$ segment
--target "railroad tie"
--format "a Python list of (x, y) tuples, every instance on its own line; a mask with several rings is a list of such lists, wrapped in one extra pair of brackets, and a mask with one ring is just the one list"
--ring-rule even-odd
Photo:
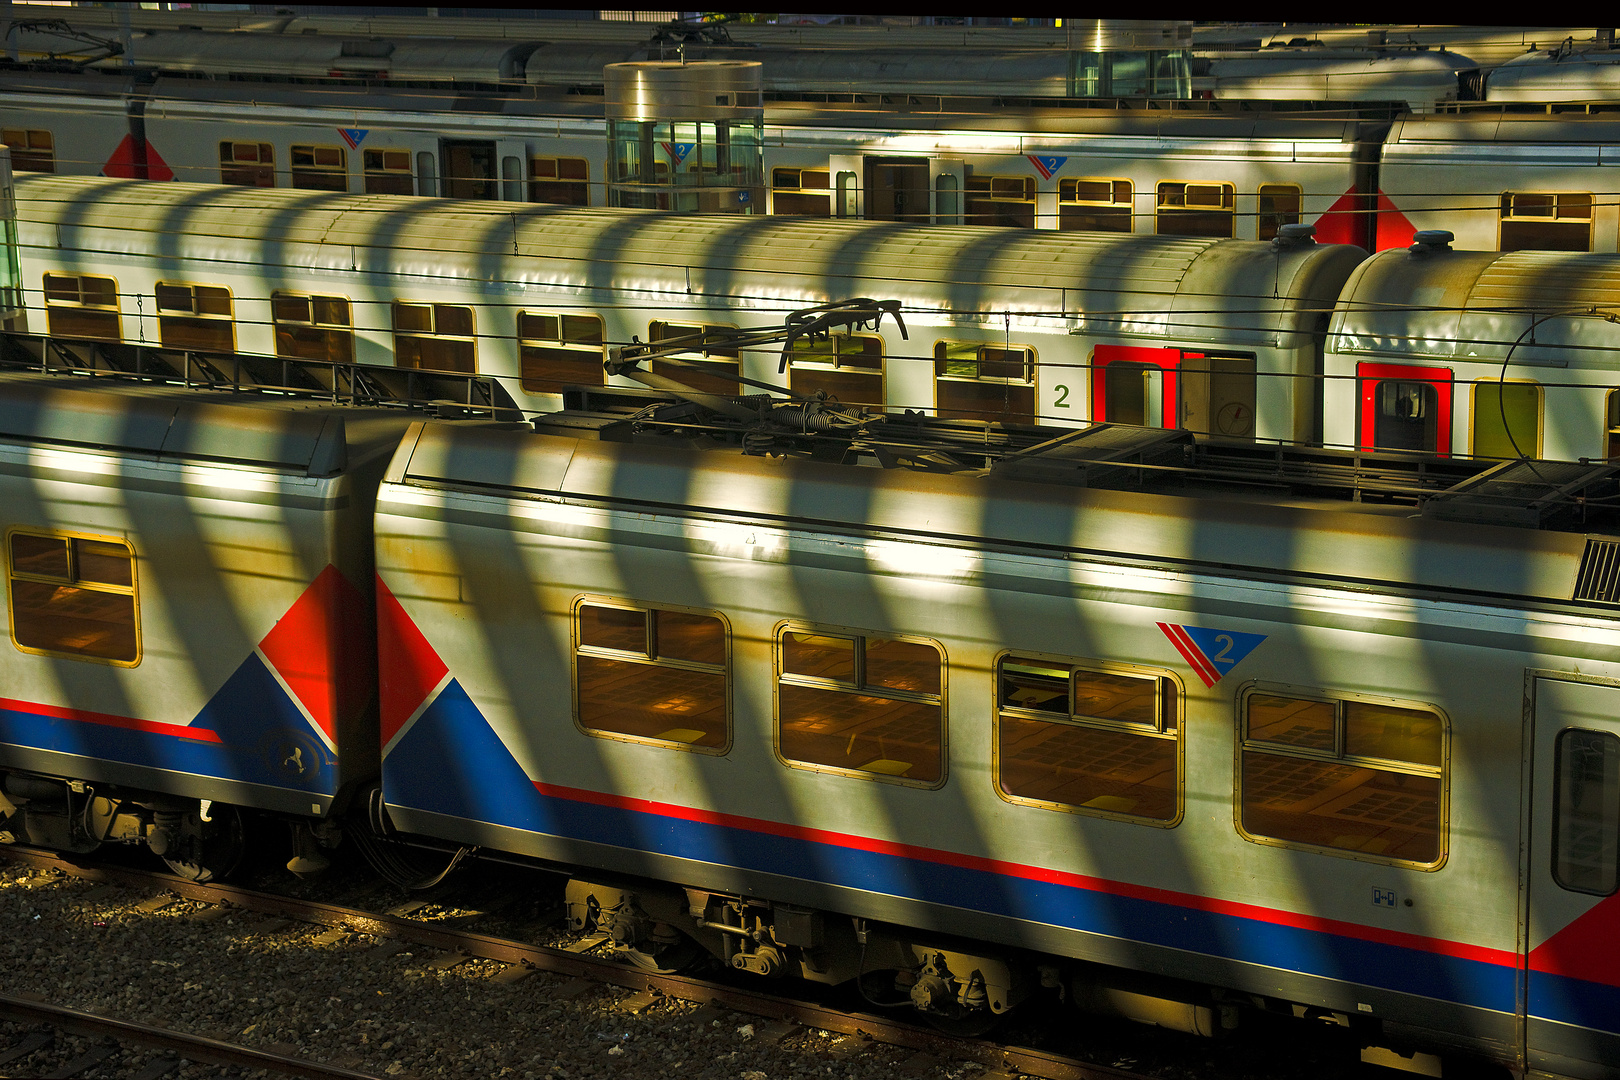
[(447, 971), (460, 965), (475, 959), (475, 957), (467, 953), (457, 951), (448, 953), (438, 958), (426, 965), (429, 970)]
[(164, 1055), (153, 1059), (142, 1068), (130, 1076), (129, 1080), (157, 1080), (178, 1068), (181, 1064), (181, 1060), (176, 1057)]
[(136, 905), (133, 910), (137, 913), (146, 914), (156, 913), (177, 903), (180, 899), (172, 893), (165, 892), (147, 899)]
[(53, 1044), (55, 1039), (55, 1031), (48, 1029), (37, 1029), (31, 1032), (16, 1045), (0, 1053), (0, 1067), (26, 1057)]
[(507, 965), (492, 978), (494, 982), (504, 984), (514, 984), (530, 977), (538, 972), (537, 968), (530, 964), (520, 961)]
[(64, 1064), (55, 1070), (42, 1075), (40, 1080), (69, 1080), (122, 1051), (118, 1042), (108, 1041), (92, 1045), (86, 1052)]
[(609, 940), (609, 935), (602, 933), (588, 935), (570, 944), (563, 946), (564, 951), (583, 954), (593, 949)]
[(661, 999), (663, 995), (653, 990), (644, 990), (633, 994), (617, 1002), (614, 1007), (619, 1011), (638, 1015), (645, 1012)]

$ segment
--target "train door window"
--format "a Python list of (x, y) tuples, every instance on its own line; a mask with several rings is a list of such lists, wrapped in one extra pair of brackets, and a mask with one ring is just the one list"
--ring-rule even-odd
[(1160, 182), (1157, 187), (1156, 232), (1161, 235), (1231, 237), (1235, 236), (1235, 187), (1230, 183)]
[[(930, 207), (929, 163), (927, 158), (885, 157), (868, 157), (865, 162), (865, 217), (872, 220), (906, 221), (927, 224), (931, 221)], [(839, 216), (854, 216), (841, 212)]]
[(773, 213), (779, 215), (793, 215), (827, 217), (831, 215), (831, 195), (828, 169), (773, 168), (772, 172)]
[(1036, 182), (1034, 177), (977, 175), (970, 171), (965, 180), (965, 201), (964, 224), (1031, 228), (1035, 227), (1035, 204)]
[(791, 625), (780, 627), (776, 636), (777, 708), (777, 745), (782, 758), (792, 766), (830, 769), (852, 775), (937, 786), (944, 781), (944, 653), (933, 641)]
[(1182, 359), (1181, 349), (1099, 345), (1093, 350), (1091, 381), (1093, 419), (1106, 422), (1170, 428), (1176, 426), (1177, 369)]
[(1606, 406), (1606, 437), (1604, 447), (1604, 455), (1611, 459), (1620, 458), (1620, 390), (1612, 390), (1607, 393)]
[(1178, 386), (1180, 397), (1180, 426), (1188, 430), (1232, 438), (1254, 438), (1257, 395), (1256, 357), (1248, 354), (1222, 355), (1183, 351), (1180, 355)]
[(454, 199), (497, 199), (496, 162), (497, 151), (493, 141), (473, 140), (444, 140), (442, 144), (444, 196)]
[(962, 195), (960, 179), (953, 173), (941, 173), (935, 179), (935, 216), (934, 223), (940, 225), (962, 224)]
[(428, 151), (419, 151), (417, 157), (418, 193), (426, 197), (434, 197), (438, 195), (437, 167), (435, 154)]
[(1026, 424), (1035, 423), (1035, 353), (1030, 347), (939, 341), (934, 345), (936, 410), (940, 417)]
[(347, 156), (343, 147), (295, 144), (290, 147), (291, 167), (291, 187), (299, 189), (344, 192), (348, 191)]
[(271, 295), (277, 356), (349, 364), (353, 359), (353, 334), (350, 302), (346, 297), (277, 292)]
[(1299, 185), (1287, 184), (1261, 184), (1258, 191), (1257, 239), (1262, 241), (1274, 239), (1282, 226), (1299, 223), (1302, 206), (1302, 190)]
[(227, 353), (234, 351), (233, 299), (229, 289), (221, 286), (177, 284), (158, 282), (155, 288), (155, 304), (158, 315), (161, 348)]
[(740, 353), (736, 348), (710, 347), (705, 340), (717, 334), (727, 334), (736, 328), (727, 326), (675, 323), (655, 320), (649, 323), (649, 341), (655, 344), (678, 341), (692, 346), (676, 356), (697, 367), (669, 364), (655, 359), (652, 364), (653, 372), (681, 382), (700, 392), (725, 395), (737, 395), (740, 391), (739, 375)]
[(515, 155), (506, 155), (501, 158), (501, 198), (505, 201), (514, 202), (523, 201), (525, 189), (524, 176), (524, 167), (522, 159)]
[(1593, 198), (1590, 193), (1563, 192), (1506, 192), (1501, 195), (1499, 251), (1536, 250), (1591, 251)]
[(414, 184), (411, 165), (411, 153), (405, 149), (368, 149), (362, 151), (363, 181), (365, 194), (414, 195)]
[(1554, 806), (1552, 866), (1554, 881), (1567, 890), (1604, 896), (1620, 891), (1620, 739), (1611, 733), (1570, 728), (1559, 733), (1555, 747)]
[(1066, 178), (1059, 181), (1059, 230), (1122, 232), (1127, 234), (1133, 230), (1132, 204), (1133, 188), (1130, 180)]
[(842, 403), (881, 409), (885, 403), (883, 345), (881, 338), (863, 335), (834, 334), (817, 341), (801, 339), (794, 341), (789, 352), (789, 387), (795, 393), (808, 395), (821, 390)]
[(42, 279), (49, 335), (54, 337), (116, 341), (121, 340), (118, 287), (114, 278), (92, 275), (70, 275), (46, 273)]
[(533, 202), (575, 206), (590, 206), (589, 185), (589, 167), (586, 159), (573, 157), (532, 157), (529, 164), (529, 200)]
[(108, 662), (122, 666), (133, 666), (139, 661), (139, 636), (134, 558), (130, 546), (121, 539), (14, 531), (8, 537), (8, 570), (11, 625), (14, 642), (20, 650)]
[(392, 306), (396, 367), (458, 372), (468, 374), (476, 374), (476, 341), (473, 309), (467, 306), (427, 303), (414, 303), (395, 301)]
[(52, 173), (56, 171), (53, 134), (48, 130), (38, 129), (6, 128), (0, 139), (10, 150), (12, 167), (16, 171), (27, 171)]
[(724, 619), (714, 613), (641, 606), (622, 601), (586, 598), (574, 605), (574, 700), (576, 721), (588, 734), (652, 742), (678, 748), (724, 753), (730, 745), (728, 674), (729, 670), (729, 629)]
[(1180, 686), (1170, 674), (1146, 669), (1025, 654), (1007, 654), (998, 663), (994, 776), (999, 794), (1011, 801), (1064, 810), (1123, 816), (1163, 824), (1175, 824), (1181, 817)]
[(1452, 375), (1449, 369), (1403, 365), (1359, 364), (1357, 370), (1361, 402), (1359, 447), (1366, 450), (1402, 450), (1446, 454), (1451, 450)]
[(1342, 852), (1437, 869), (1445, 855), (1446, 722), (1436, 710), (1419, 705), (1251, 688), (1243, 697), (1238, 824), (1243, 835), (1250, 840), (1299, 844), (1330, 853)]
[(1501, 458), (1540, 457), (1543, 404), (1543, 388), (1534, 381), (1500, 381), (1493, 378), (1474, 383), (1470, 410), (1471, 428), (1471, 454), (1481, 457)]
[(226, 140), (219, 143), (220, 180), (222, 184), (271, 188), (276, 186), (273, 149), (270, 143), (239, 142)]
[(555, 314), (520, 312), (517, 318), (522, 388), (529, 393), (560, 393), (569, 385), (604, 386), (604, 325), (600, 316), (584, 314)]

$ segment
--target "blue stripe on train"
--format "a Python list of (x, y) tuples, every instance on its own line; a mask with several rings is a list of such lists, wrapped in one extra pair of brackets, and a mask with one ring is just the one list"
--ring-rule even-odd
[(454, 679), (389, 753), (382, 772), (388, 803), (518, 829), (877, 892), (1302, 973), (1503, 1012), (1515, 1009), (1514, 968), (1281, 925), (1265, 921), (919, 859), (545, 795), (538, 791), (459, 684)]

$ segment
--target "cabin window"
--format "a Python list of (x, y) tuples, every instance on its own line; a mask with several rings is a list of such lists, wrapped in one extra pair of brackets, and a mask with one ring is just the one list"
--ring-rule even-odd
[(1437, 868), (1444, 855), (1445, 723), (1435, 710), (1421, 706), (1253, 689), (1244, 695), (1239, 807), (1241, 831), (1250, 839), (1268, 839)]
[(589, 179), (589, 167), (586, 159), (570, 157), (532, 157), (530, 161), (529, 200), (533, 202), (577, 206), (590, 206)]
[(1522, 250), (1591, 251), (1593, 196), (1589, 193), (1561, 192), (1506, 192), (1501, 195), (1499, 249), (1504, 252)]
[(999, 792), (1008, 799), (1057, 809), (1123, 816), (1160, 823), (1175, 823), (1181, 816), (1180, 687), (1169, 674), (1144, 669), (1023, 654), (1007, 654), (998, 662), (995, 773)]
[(473, 309), (467, 306), (394, 301), (392, 308), (396, 367), (475, 374), (477, 370), (475, 326)]
[(874, 336), (834, 334), (820, 340), (797, 339), (789, 350), (789, 388), (795, 393), (808, 395), (820, 390), (844, 404), (881, 409), (885, 403), (883, 339)]
[(346, 152), (341, 146), (295, 145), (290, 147), (291, 169), (291, 184), (292, 188), (344, 192), (348, 191), (347, 160)]
[(1156, 232), (1161, 235), (1217, 237), (1229, 238), (1235, 236), (1235, 187), (1228, 183), (1161, 182), (1157, 187)]
[(277, 356), (337, 363), (353, 362), (353, 337), (350, 301), (345, 297), (277, 292), (271, 296)]
[(129, 544), (109, 538), (15, 531), (8, 538), (8, 571), (11, 624), (15, 644), (22, 650), (133, 666), (140, 659), (134, 558)]
[(1036, 182), (1034, 177), (974, 175), (970, 172), (965, 181), (965, 203), (964, 224), (1033, 228), (1035, 224), (1035, 204)]
[(1133, 189), (1131, 181), (1120, 179), (1065, 179), (1059, 181), (1059, 228), (1063, 230), (1120, 232), (1129, 234), (1133, 229), (1132, 205)]
[(1029, 424), (1035, 421), (1035, 352), (1027, 346), (985, 344), (939, 341), (934, 345), (936, 410), (940, 417)]
[(831, 195), (828, 169), (774, 168), (772, 172), (773, 214), (826, 217), (831, 216)]
[(0, 135), (0, 139), (10, 150), (12, 166), (15, 171), (26, 171), (52, 173), (56, 171), (53, 134), (48, 130), (39, 129), (7, 128)]
[(600, 386), (605, 385), (604, 358), (604, 323), (598, 315), (568, 313), (558, 314), (522, 312), (517, 317), (522, 388), (529, 393), (561, 393), (569, 385)]
[[(369, 194), (384, 194), (413, 195), (414, 189), (410, 152), (405, 149), (380, 149), (365, 149), (362, 155), (364, 191)], [(346, 187), (333, 190), (347, 190)]]
[(272, 188), (276, 186), (273, 148), (270, 143), (239, 142), (226, 140), (219, 143), (220, 179), (221, 184)]
[(831, 769), (849, 774), (936, 786), (944, 780), (944, 656), (941, 647), (930, 641), (815, 628), (790, 624), (780, 628), (776, 636), (778, 750), (788, 764)]
[(178, 284), (158, 282), (155, 288), (155, 304), (158, 315), (161, 347), (166, 349), (189, 350), (223, 353), (234, 352), (234, 329), (232, 293), (223, 286)]
[(1302, 206), (1302, 190), (1300, 186), (1289, 184), (1262, 184), (1258, 190), (1257, 239), (1263, 241), (1275, 238), (1283, 225), (1299, 224)]
[(708, 339), (729, 334), (736, 329), (730, 326), (669, 322), (656, 320), (649, 323), (649, 341), (655, 345), (677, 342), (691, 345), (688, 349), (673, 355), (697, 367), (670, 364), (656, 359), (651, 366), (653, 373), (683, 382), (695, 390), (706, 393), (734, 396), (740, 392), (739, 374), (740, 350), (707, 344)]
[(1566, 890), (1605, 896), (1620, 890), (1620, 738), (1605, 732), (1571, 729), (1560, 732), (1555, 745), (1555, 776), (1552, 871), (1555, 881)]
[(723, 752), (729, 747), (729, 630), (723, 618), (709, 612), (647, 607), (616, 600), (585, 599), (576, 604), (574, 624), (574, 669), (575, 715), (581, 727), (592, 734), (660, 743), (679, 748)]
[(46, 307), (48, 332), (52, 337), (121, 341), (118, 286), (114, 278), (92, 275), (71, 275), (47, 273), (43, 277), (43, 291)]
[(1474, 383), (1471, 410), (1471, 451), (1474, 456), (1496, 458), (1540, 457), (1541, 449), (1542, 386), (1532, 381), (1503, 381), (1488, 379)]

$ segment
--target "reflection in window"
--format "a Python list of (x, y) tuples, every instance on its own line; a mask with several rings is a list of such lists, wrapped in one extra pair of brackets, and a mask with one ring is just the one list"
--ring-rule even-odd
[(589, 314), (520, 312), (517, 318), (522, 388), (529, 393), (560, 393), (569, 385), (600, 386), (605, 384), (604, 359), (604, 325), (599, 316)]
[(353, 337), (350, 304), (346, 297), (277, 292), (271, 297), (277, 356), (340, 363), (353, 362)]
[(220, 352), (234, 351), (234, 329), (232, 296), (229, 289), (220, 286), (175, 284), (159, 282), (154, 289), (162, 348)]
[(221, 184), (275, 188), (274, 155), (271, 143), (239, 142), (227, 140), (219, 143)]
[(533, 202), (578, 206), (590, 206), (588, 164), (585, 158), (563, 157), (534, 157), (530, 159), (529, 200)]
[(1132, 208), (1132, 183), (1128, 180), (1068, 178), (1059, 181), (1059, 226), (1061, 230), (1104, 231), (1130, 233), (1133, 229)]
[(796, 393), (808, 395), (820, 390), (844, 404), (866, 406), (880, 410), (884, 403), (883, 343), (881, 338), (861, 335), (830, 334), (827, 338), (813, 341), (801, 337), (792, 343), (788, 360), (790, 389)]
[(473, 309), (467, 306), (440, 304), (420, 304), (395, 301), (392, 306), (396, 365), (400, 367), (474, 374), (477, 370)]
[(1161, 235), (1231, 237), (1235, 235), (1235, 187), (1231, 184), (1213, 183), (1163, 182), (1157, 188), (1156, 232)]
[(1620, 796), (1620, 739), (1606, 732), (1571, 729), (1559, 733), (1555, 749), (1553, 877), (1563, 889), (1598, 895), (1612, 895), (1620, 886)]
[(575, 607), (575, 699), (577, 721), (588, 731), (697, 748), (723, 750), (729, 743), (728, 635), (725, 623), (715, 615), (583, 600)]
[(405, 149), (392, 149), (378, 148), (364, 150), (362, 159), (364, 191), (368, 193), (411, 195), (414, 191), (410, 152)]
[(772, 172), (773, 214), (827, 217), (831, 215), (831, 197), (828, 169), (773, 168)]
[(291, 165), (290, 174), (292, 188), (346, 192), (348, 188), (346, 165), (346, 152), (341, 146), (293, 145), (290, 149)]
[(940, 417), (1032, 424), (1035, 417), (1034, 351), (1027, 347), (939, 341), (935, 346), (936, 411)]
[(966, 176), (964, 224), (1033, 228), (1035, 224), (1035, 202), (1036, 182), (1034, 177), (973, 175)]
[(133, 554), (127, 543), (82, 537), (15, 532), (10, 536), (8, 570), (12, 634), (19, 648), (133, 665), (139, 655)]
[(1150, 672), (1094, 668), (1075, 662), (1008, 654), (998, 664), (996, 771), (997, 786), (1006, 796), (1056, 808), (1086, 810), (1171, 822), (1180, 816), (1179, 747), (1179, 688), (1169, 677)]
[(55, 337), (119, 341), (121, 337), (118, 290), (114, 278), (91, 275), (72, 275), (45, 273), (43, 279), (43, 289), (46, 306), (48, 332)]
[(934, 784), (943, 779), (944, 710), (943, 705), (943, 654), (934, 643), (789, 626), (779, 632), (777, 642), (778, 703), (778, 746), (783, 757), (792, 762)]
[(1444, 727), (1441, 716), (1429, 709), (1353, 700), (1288, 696), (1255, 690), (1245, 697), (1240, 799), (1241, 829), (1249, 835), (1427, 865), (1437, 865), (1443, 855)]
[(1373, 445), (1376, 449), (1422, 451), (1435, 451), (1438, 446), (1439, 394), (1435, 384), (1425, 381), (1390, 380), (1381, 380), (1374, 389), (1375, 413)]

